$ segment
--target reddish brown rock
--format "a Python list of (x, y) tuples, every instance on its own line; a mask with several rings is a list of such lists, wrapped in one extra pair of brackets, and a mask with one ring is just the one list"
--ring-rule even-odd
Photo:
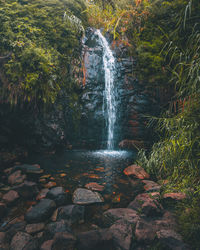
[(3, 232), (0, 232), (0, 245), (4, 243), (5, 239), (5, 235), (7, 235)]
[(0, 218), (4, 218), (3, 217), (6, 213), (6, 205), (2, 202), (0, 202)]
[(103, 218), (105, 224), (110, 226), (115, 223), (115, 222), (119, 220), (123, 220), (131, 224), (136, 224), (139, 219), (139, 214), (138, 216), (137, 212), (132, 209), (126, 208), (117, 208), (113, 209), (110, 209), (105, 212), (104, 211)]
[(142, 219), (141, 219), (137, 222), (135, 230), (135, 235), (138, 242), (150, 242), (154, 240), (156, 236), (156, 227), (151, 223), (153, 222), (148, 222)]
[(17, 232), (19, 233), (16, 233), (12, 239), (10, 247), (10, 250), (22, 250), (25, 246), (32, 238), (29, 234), (21, 232)]
[(86, 188), (94, 191), (103, 191), (104, 190), (104, 186), (94, 182), (90, 183), (89, 183), (85, 185)]
[(146, 172), (142, 167), (136, 165), (132, 165), (128, 167), (124, 170), (124, 174), (128, 176), (133, 176), (139, 179), (147, 179), (149, 178), (149, 174), (147, 173)]
[(45, 241), (41, 246), (41, 250), (52, 250), (52, 248), (53, 240), (47, 240), (49, 241)]
[(161, 230), (156, 233), (157, 238), (162, 245), (165, 249), (183, 250), (187, 250), (190, 248), (184, 244), (181, 236), (173, 230), (169, 229), (167, 230)]
[(8, 179), (8, 183), (12, 185), (20, 184), (26, 179), (26, 175), (22, 175), (22, 174), (21, 170), (18, 170), (16, 171), (10, 175), (9, 175)]
[(147, 216), (158, 216), (162, 214), (163, 210), (163, 209), (161, 205), (156, 199), (152, 197), (147, 193), (143, 193), (136, 196), (136, 197), (133, 202), (130, 203), (128, 207), (146, 215)]
[(49, 182), (43, 186), (45, 186), (45, 188), (51, 188), (56, 186), (57, 184), (54, 182)]
[(131, 246), (132, 240), (132, 234), (133, 234), (132, 230), (132, 226), (126, 222), (122, 220), (118, 221), (116, 221), (118, 222), (110, 227), (110, 231), (112, 235), (113, 241), (114, 249), (127, 250), (129, 250)]
[(186, 199), (186, 194), (184, 193), (167, 193), (163, 195), (163, 199), (171, 201), (180, 201), (184, 199)]
[(11, 190), (3, 196), (3, 200), (4, 200), (6, 204), (10, 204), (16, 202), (14, 201), (18, 200), (19, 196), (17, 192), (13, 190)]
[(45, 188), (41, 190), (38, 195), (37, 194), (36, 200), (40, 200), (46, 198), (46, 196), (49, 191), (49, 189), (47, 188)]
[(28, 234), (32, 234), (37, 233), (43, 230), (45, 226), (45, 224), (43, 223), (39, 223), (35, 224), (28, 224), (25, 229)]
[(160, 191), (161, 187), (161, 186), (156, 183), (156, 182), (148, 180), (144, 180), (141, 182), (145, 184), (144, 187), (145, 191), (150, 192)]

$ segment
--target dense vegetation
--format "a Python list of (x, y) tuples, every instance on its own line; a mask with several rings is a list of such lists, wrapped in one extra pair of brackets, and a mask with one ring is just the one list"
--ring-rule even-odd
[(138, 64), (137, 77), (152, 89), (160, 93), (160, 99), (166, 99), (161, 94), (166, 93), (171, 96), (163, 104), (163, 112), (159, 117), (151, 118), (150, 122), (156, 129), (157, 137), (152, 148), (149, 152), (139, 151), (138, 163), (145, 167), (155, 178), (171, 180), (164, 190), (175, 190), (187, 192), (188, 198), (187, 203), (182, 205), (178, 214), (182, 232), (187, 240), (193, 244), (194, 249), (198, 249), (200, 242), (198, 238), (200, 231), (200, 210), (199, 205), (200, 197), (200, 106), (200, 0), (139, 0), (133, 1), (125, 0), (121, 1), (101, 0), (96, 1), (44, 0), (33, 0), (29, 1), (23, 0), (5, 0), (0, 2), (0, 91), (1, 103), (20, 104), (31, 103), (31, 106), (38, 107), (54, 102), (61, 89), (65, 88), (72, 101), (77, 98), (75, 89), (77, 85), (77, 76), (76, 67), (80, 62), (79, 42), (88, 19), (90, 26), (101, 27), (112, 33), (116, 44), (123, 43), (130, 48), (130, 54), (137, 57)]
[[(103, 15), (101, 13), (99, 5), (91, 7), (92, 13), (90, 20), (96, 25), (103, 26), (108, 30), (113, 33), (118, 42), (126, 43), (130, 48), (130, 53), (137, 57), (138, 61), (138, 68), (137, 77), (151, 88), (153, 88), (160, 93), (160, 100), (164, 99), (163, 106), (163, 111), (160, 117), (151, 117), (149, 125), (156, 128), (157, 138), (150, 152), (140, 151), (138, 157), (138, 163), (145, 167), (156, 179), (169, 179), (169, 184), (165, 187), (165, 191), (183, 191), (187, 193), (188, 199), (185, 203), (181, 205), (178, 213), (181, 230), (185, 237), (192, 245), (197, 250), (200, 244), (198, 236), (200, 232), (200, 211), (199, 207), (200, 197), (200, 184), (199, 180), (200, 174), (200, 113), (199, 115), (200, 106), (200, 2), (196, 0), (152, 1), (143, 1), (136, 1), (131, 4), (131, 1), (116, 1), (114, 6), (109, 4), (105, 9), (105, 0), (103, 6)], [(170, 96), (170, 98), (165, 98), (165, 95)]]

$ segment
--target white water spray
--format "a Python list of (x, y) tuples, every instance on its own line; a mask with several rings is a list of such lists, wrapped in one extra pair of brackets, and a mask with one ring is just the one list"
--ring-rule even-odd
[(114, 134), (116, 119), (116, 115), (117, 107), (116, 109), (117, 104), (116, 99), (114, 82), (115, 70), (115, 59), (107, 41), (103, 35), (102, 34), (100, 30), (97, 30), (96, 33), (103, 48), (103, 62), (105, 74), (105, 92), (104, 97), (105, 101), (104, 102), (106, 107), (107, 123), (107, 130), (108, 128), (107, 135), (107, 149), (112, 150), (110, 149), (114, 149)]

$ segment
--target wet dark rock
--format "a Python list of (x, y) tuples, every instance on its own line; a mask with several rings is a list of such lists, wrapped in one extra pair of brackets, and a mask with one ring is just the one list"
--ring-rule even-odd
[(43, 230), (45, 226), (45, 224), (43, 223), (38, 223), (36, 224), (28, 224), (25, 229), (25, 231), (29, 234), (34, 234), (39, 232)]
[(91, 190), (94, 191), (103, 191), (104, 190), (104, 186), (94, 182), (90, 183), (89, 183), (85, 185), (86, 188)]
[(16, 191), (12, 190), (9, 191), (9, 192), (4, 195), (3, 196), (3, 200), (7, 205), (11, 205), (19, 199), (19, 195)]
[(5, 216), (6, 212), (6, 204), (2, 202), (0, 202), (0, 218), (3, 218)]
[(47, 236), (47, 237), (51, 237), (55, 235), (56, 233), (61, 232), (71, 232), (71, 230), (69, 226), (69, 223), (68, 222), (64, 220), (61, 220), (57, 222), (53, 222), (46, 225), (45, 232)]
[(60, 249), (67, 250), (74, 250), (74, 247), (76, 242), (76, 238), (71, 234), (67, 232), (59, 232), (61, 233), (56, 233), (54, 237), (52, 246), (52, 250), (62, 250)]
[(10, 242), (12, 238), (17, 232), (24, 231), (26, 224), (23, 220), (22, 222), (18, 222), (12, 225), (9, 224), (7, 228), (6, 229), (6, 242)]
[(133, 209), (141, 213), (143, 213), (147, 216), (158, 216), (162, 214), (163, 210), (162, 206), (156, 199), (151, 197), (150, 194), (146, 193), (142, 193), (137, 196), (136, 197), (129, 205), (128, 208)]
[(141, 219), (137, 222), (135, 230), (135, 235), (138, 242), (151, 242), (155, 239), (156, 235), (157, 228), (154, 226), (152, 221), (148, 221)]
[(123, 220), (120, 220), (118, 221), (110, 227), (110, 232), (112, 233), (113, 243), (115, 248), (113, 249), (125, 250), (129, 250), (131, 246), (133, 235), (132, 229), (132, 225)]
[(47, 194), (46, 197), (55, 201), (56, 205), (59, 206), (65, 205), (68, 201), (69, 199), (68, 195), (65, 191), (63, 187), (54, 187), (56, 188), (52, 188)]
[(24, 246), (23, 250), (36, 250), (40, 249), (39, 245), (40, 247), (39, 240), (35, 238), (33, 239), (32, 239)]
[(136, 165), (132, 165), (128, 167), (124, 170), (124, 174), (128, 176), (134, 176), (135, 178), (142, 179), (147, 179), (149, 178), (149, 174), (147, 173), (146, 172), (141, 166)]
[(67, 205), (69, 206), (65, 206), (58, 208), (57, 219), (58, 220), (65, 219), (63, 220), (68, 220), (71, 224), (76, 223), (78, 223), (84, 221), (84, 214), (85, 210), (84, 206), (76, 205)]
[(185, 244), (184, 244), (181, 236), (173, 230), (161, 230), (156, 233), (157, 238), (163, 247), (165, 247), (165, 249), (182, 250), (189, 250), (189, 247)]
[(10, 175), (9, 175), (8, 179), (8, 183), (12, 185), (20, 184), (26, 179), (26, 175), (22, 175), (22, 174), (21, 170), (18, 170), (16, 171)]
[(29, 234), (23, 232), (19, 232), (17, 233), (16, 233), (12, 239), (10, 247), (10, 250), (23, 250), (23, 249), (25, 246), (32, 238)]
[(56, 207), (56, 206), (55, 202), (49, 199), (42, 199), (38, 204), (31, 208), (31, 209), (25, 216), (26, 221), (29, 223), (33, 223), (42, 222), (49, 218), (52, 214)]
[(29, 181), (25, 181), (25, 182), (17, 186), (16, 186), (12, 188), (17, 191), (21, 197), (25, 198), (26, 199), (31, 198), (35, 196), (36, 196), (39, 191), (38, 189), (38, 185), (34, 182)]
[(77, 188), (79, 189), (76, 189), (73, 195), (73, 203), (76, 204), (81, 205), (85, 205), (95, 203), (100, 203), (104, 202), (103, 198), (99, 193), (91, 191), (91, 190), (86, 189), (82, 188)]
[(94, 250), (92, 249), (100, 250), (104, 249), (109, 250), (115, 249), (113, 245), (113, 236), (110, 230), (108, 229), (101, 229), (99, 230), (94, 230), (86, 232), (81, 233), (77, 235), (77, 249), (80, 250)]
[(135, 225), (139, 219), (139, 214), (138, 216), (137, 212), (132, 209), (126, 208), (116, 208), (114, 209), (110, 209), (105, 212), (104, 211), (103, 218), (104, 222), (106, 225), (110, 225), (110, 226), (116, 222), (116, 221), (124, 219), (123, 220), (131, 224)]
[(42, 244), (40, 249), (43, 250), (52, 250), (52, 248), (53, 240), (50, 240), (46, 241)]
[(161, 187), (161, 186), (156, 183), (156, 182), (148, 180), (144, 180), (141, 182), (145, 184), (144, 187), (145, 191), (150, 192), (156, 192), (160, 191)]

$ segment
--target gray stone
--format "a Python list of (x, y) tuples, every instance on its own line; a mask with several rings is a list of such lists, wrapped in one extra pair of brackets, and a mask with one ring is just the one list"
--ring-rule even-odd
[(67, 232), (59, 232), (61, 233), (56, 233), (54, 237), (52, 246), (52, 250), (62, 250), (60, 249), (67, 250), (74, 250), (75, 248), (76, 238), (71, 234)]
[(61, 220), (57, 222), (53, 222), (46, 225), (46, 229), (45, 231), (48, 238), (50, 236), (51, 237), (55, 235), (56, 233), (61, 232), (71, 232), (71, 230), (69, 226), (69, 223), (68, 222), (64, 220)]
[(65, 206), (58, 208), (57, 219), (58, 220), (62, 219), (67, 220), (72, 224), (74, 223), (78, 223), (83, 221), (84, 219), (84, 214), (85, 210), (84, 206), (76, 205), (67, 205), (69, 206)]
[(91, 190), (86, 189), (82, 188), (77, 188), (79, 189), (76, 189), (73, 195), (73, 202), (74, 204), (85, 205), (95, 203), (100, 203), (104, 202), (103, 198), (99, 193), (91, 191)]
[(42, 231), (44, 229), (45, 225), (44, 223), (38, 223), (36, 224), (28, 224), (25, 229), (27, 233), (32, 234)]
[(66, 204), (68, 200), (68, 195), (65, 191), (63, 187), (56, 187), (54, 188), (53, 188), (48, 192), (46, 197), (55, 201), (57, 205), (57, 206), (61, 206)]
[(49, 218), (52, 214), (56, 207), (56, 206), (55, 202), (49, 199), (42, 199), (38, 204), (31, 208), (31, 209), (25, 216), (26, 221), (29, 223), (33, 223), (42, 222)]

